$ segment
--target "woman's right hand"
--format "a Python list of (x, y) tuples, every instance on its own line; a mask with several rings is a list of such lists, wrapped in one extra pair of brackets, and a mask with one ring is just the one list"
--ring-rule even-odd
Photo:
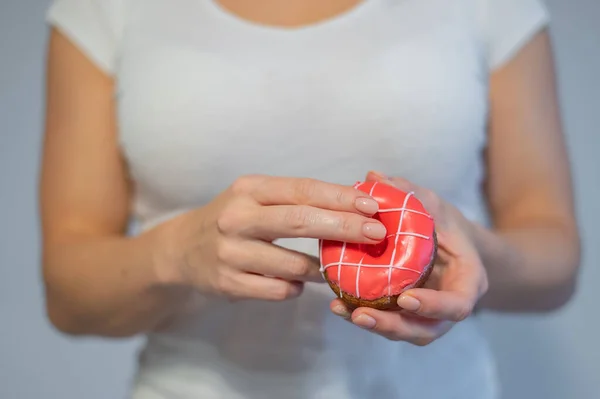
[(233, 299), (257, 299), (278, 301), (297, 297), (302, 291), (303, 283), (309, 281), (324, 281), (319, 270), (319, 260), (306, 254), (283, 248), (273, 243), (275, 239), (300, 237), (372, 244), (380, 242), (386, 236), (386, 230), (380, 222), (370, 217), (378, 211), (378, 203), (368, 195), (349, 186), (343, 186), (305, 178), (289, 178), (253, 175), (241, 177), (220, 195), (207, 205), (179, 216), (161, 226), (162, 254), (168, 254), (161, 266), (162, 273), (170, 283), (192, 286), (203, 293), (220, 295)]

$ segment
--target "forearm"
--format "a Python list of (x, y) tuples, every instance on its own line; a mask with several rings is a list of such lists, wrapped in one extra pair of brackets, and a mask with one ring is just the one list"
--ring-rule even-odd
[(64, 240), (60, 243), (47, 244), (44, 257), (44, 275), (46, 286), (47, 311), (51, 322), (60, 330), (66, 333), (77, 335), (96, 335), (112, 337), (121, 337), (130, 336), (154, 329), (174, 311), (185, 304), (189, 296), (189, 292), (181, 287), (168, 286), (162, 283), (162, 279), (158, 272), (154, 237), (148, 234), (136, 238), (116, 237), (99, 238), (95, 237)]
[(566, 303), (572, 295), (575, 287), (579, 262), (579, 243), (576, 231), (562, 226), (548, 227), (531, 226), (511, 229), (489, 230), (474, 224), (473, 237), (488, 274), (490, 285), (488, 293), (481, 301), (481, 306), (492, 310), (516, 312), (543, 311), (550, 311), (558, 308)]

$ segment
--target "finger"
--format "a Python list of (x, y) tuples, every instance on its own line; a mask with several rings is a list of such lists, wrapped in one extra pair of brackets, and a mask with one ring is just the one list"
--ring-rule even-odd
[(282, 301), (298, 297), (303, 292), (303, 283), (299, 282), (292, 282), (275, 278), (245, 273), (229, 273), (228, 277), (223, 278), (219, 290), (228, 294), (229, 296), (240, 299), (256, 299), (270, 301)]
[(407, 180), (402, 178), (396, 177), (389, 177), (380, 172), (374, 171), (369, 171), (365, 180), (370, 181), (375, 181), (394, 186), (395, 187), (405, 192), (414, 192), (419, 191), (419, 187)]
[(461, 254), (457, 257), (453, 257), (445, 267), (444, 274), (439, 283), (439, 291), (426, 288), (417, 288), (408, 290), (398, 297), (398, 305), (404, 309), (425, 317), (458, 322), (469, 317), (483, 290), (488, 289), (484, 286), (486, 281), (483, 271), (483, 267), (477, 257), (470, 253)]
[(330, 310), (335, 314), (347, 320), (350, 320), (352, 313), (352, 311), (341, 299), (337, 298), (333, 300), (332, 300), (330, 304)]
[(251, 236), (271, 240), (278, 238), (288, 238), (301, 237), (330, 240), (353, 243), (377, 244), (387, 236), (387, 230), (380, 221), (353, 213), (331, 211), (305, 205), (303, 206), (277, 206), (261, 207), (252, 215), (253, 219), (248, 221), (247, 230)]
[(452, 323), (444, 321), (423, 320), (407, 317), (398, 312), (388, 311), (383, 311), (367, 308), (359, 308), (353, 312), (351, 319), (354, 324), (360, 327), (371, 331), (391, 340), (398, 341), (405, 341), (420, 346), (428, 345), (446, 333), (451, 328)]
[(318, 208), (372, 215), (378, 211), (379, 207), (377, 202), (368, 194), (349, 186), (334, 184), (307, 178), (261, 177), (248, 177), (240, 179), (232, 186), (250, 195), (261, 205), (305, 205)]
[(220, 254), (220, 260), (225, 263), (237, 269), (242, 271), (255, 273), (260, 275), (276, 277), (292, 281), (317, 282), (325, 282), (320, 271), (319, 272), (320, 264), (319, 259), (310, 255), (289, 249), (283, 248), (279, 246), (268, 242), (260, 241), (239, 241), (231, 244), (223, 249)]
[(463, 292), (438, 291), (428, 289), (413, 289), (401, 295), (398, 299), (398, 304), (401, 308), (427, 318), (457, 322), (463, 321), (470, 316), (477, 300), (475, 295), (466, 294)]
[[(347, 303), (340, 299), (336, 298), (330, 302), (330, 310), (336, 315), (351, 321), (352, 312), (356, 309), (350, 307)], [(403, 308), (398, 310), (388, 310), (388, 312), (396, 312), (402, 315), (406, 319), (412, 320), (417, 319), (426, 324), (429, 323), (437, 323), (440, 321), (438, 320), (426, 318), (404, 310)]]
[[(402, 310), (397, 312), (391, 311), (384, 312), (363, 308), (364, 312), (360, 313), (360, 307), (354, 315), (347, 304), (338, 298), (330, 302), (330, 310), (338, 316), (360, 327), (371, 331), (391, 340), (408, 342), (421, 346), (427, 345), (443, 335), (451, 328), (452, 323), (443, 321), (425, 318), (411, 313), (406, 313)], [(386, 313), (395, 314), (390, 317), (386, 317)]]

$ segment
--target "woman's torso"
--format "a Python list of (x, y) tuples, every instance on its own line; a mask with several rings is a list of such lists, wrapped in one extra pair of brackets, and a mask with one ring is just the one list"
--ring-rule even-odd
[[(252, 173), (309, 177), (350, 185), (373, 169), (404, 177), (432, 189), (461, 209), (470, 218), (485, 223), (486, 214), (480, 186), (484, 173), (481, 154), (486, 142), (487, 72), (481, 41), (477, 0), (394, 0), (368, 1), (335, 18), (303, 28), (288, 30), (254, 24), (230, 14), (211, 0), (150, 0), (133, 2), (121, 42), (117, 73), (120, 140), (135, 183), (135, 215), (143, 231), (178, 213), (205, 204), (240, 175)], [(474, 318), (462, 323), (441, 340), (425, 348), (384, 340), (331, 315), (328, 305), (333, 295), (326, 285), (310, 284), (300, 299), (284, 303), (229, 303), (198, 296), (196, 306), (180, 315), (166, 330), (150, 335), (140, 358), (140, 368), (133, 396), (137, 399), (168, 398), (339, 398), (436, 398), (485, 399), (495, 397), (494, 367), (486, 343)], [(316, 254), (316, 242), (309, 240), (284, 240), (282, 245)]]

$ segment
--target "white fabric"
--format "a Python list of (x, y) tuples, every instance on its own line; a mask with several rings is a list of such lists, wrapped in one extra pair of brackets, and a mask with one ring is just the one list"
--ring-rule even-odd
[[(210, 0), (55, 0), (47, 18), (69, 36), (99, 67), (117, 80), (121, 144), (136, 184), (134, 213), (143, 230), (185, 210), (205, 204), (240, 175), (251, 173), (312, 177), (348, 185), (363, 178), (369, 168), (404, 177), (431, 188), (461, 209), (467, 217), (485, 223), (487, 219), (480, 184), (485, 172), (481, 157), (486, 140), (488, 74), (505, 63), (547, 22), (547, 12), (539, 0), (369, 0), (347, 13), (320, 24), (290, 30), (257, 25), (232, 15)], [(333, 295), (327, 286), (312, 284), (298, 300), (282, 303), (249, 302), (232, 304), (198, 297), (198, 309), (186, 313), (165, 331), (150, 335), (140, 358), (140, 366), (132, 393), (134, 399), (182, 398), (275, 399), (352, 398), (489, 399), (498, 397), (494, 363), (475, 316), (459, 325), (444, 338), (425, 348), (389, 341), (362, 330), (330, 314), (328, 304)], [(315, 254), (317, 245), (313, 240), (284, 240), (281, 244)]]

